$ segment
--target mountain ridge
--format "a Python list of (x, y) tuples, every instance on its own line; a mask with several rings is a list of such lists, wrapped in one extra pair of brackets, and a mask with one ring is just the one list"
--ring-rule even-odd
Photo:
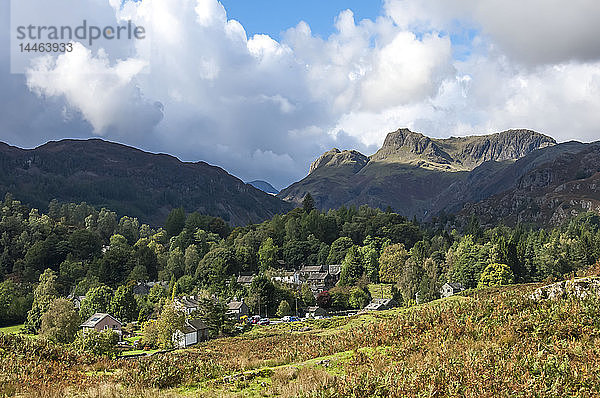
[(334, 149), (323, 154), (311, 165), (310, 172), (305, 178), (282, 190), (278, 197), (299, 204), (306, 193), (311, 193), (317, 206), (322, 209), (364, 204), (381, 208), (391, 207), (405, 216), (427, 220), (439, 213), (459, 213), (467, 203), (477, 203), (515, 187), (524, 176), (564, 153), (577, 153), (589, 145), (576, 142), (558, 144), (553, 138), (529, 129), (513, 129), (492, 134), (441, 139), (433, 138), (405, 129), (400, 129), (388, 134), (381, 148), (374, 154), (368, 157), (356, 151)]
[(221, 217), (235, 226), (266, 220), (276, 214), (290, 210), (292, 206), (247, 184), (218, 167), (202, 161), (194, 162), (183, 162), (172, 155), (151, 153), (126, 145), (94, 138), (87, 140), (68, 139), (48, 142), (33, 149), (23, 149), (4, 143), (0, 146), (0, 192), (10, 192), (31, 206), (43, 208), (52, 199), (67, 202), (85, 202), (94, 206), (114, 209), (121, 215), (130, 215), (153, 225), (161, 225), (171, 209), (182, 206), (189, 212), (197, 211), (204, 214)]

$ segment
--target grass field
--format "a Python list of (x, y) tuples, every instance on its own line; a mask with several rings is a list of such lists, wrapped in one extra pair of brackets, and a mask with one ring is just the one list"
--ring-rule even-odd
[(21, 325), (16, 325), (5, 327), (0, 327), (0, 333), (4, 333), (9, 334), (19, 333), (24, 327), (24, 324), (19, 324)]
[(117, 360), (78, 358), (71, 352), (64, 352), (31, 339), (24, 344), (0, 337), (0, 377), (4, 390), (26, 396), (63, 397), (67, 396), (102, 397), (366, 397), (583, 397), (600, 396), (600, 300), (595, 298), (535, 302), (526, 297), (536, 285), (520, 285), (507, 287), (483, 289), (417, 306), (367, 314), (256, 328), (241, 336), (208, 341), (192, 348), (135, 360)]

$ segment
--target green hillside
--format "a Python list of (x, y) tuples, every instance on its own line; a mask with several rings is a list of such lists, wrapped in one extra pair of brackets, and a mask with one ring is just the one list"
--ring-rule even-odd
[[(19, 392), (24, 396), (39, 396), (39, 388), (44, 386), (44, 396), (145, 397), (250, 397), (254, 396), (375, 397), (462, 397), (535, 396), (546, 397), (569, 396), (595, 396), (600, 394), (600, 357), (598, 353), (600, 330), (600, 299), (594, 298), (535, 302), (527, 297), (538, 286), (530, 284), (468, 291), (461, 295), (413, 307), (343, 318), (332, 318), (305, 323), (285, 324), (257, 329), (237, 337), (213, 340), (191, 349), (133, 361), (90, 360), (89, 355), (77, 360), (69, 350), (59, 354), (60, 349), (38, 342), (14, 343), (19, 337), (0, 336), (0, 395)], [(56, 363), (57, 355), (63, 355), (59, 367), (45, 366)], [(42, 371), (44, 379), (32, 377)], [(17, 360), (7, 362), (8, 355)]]

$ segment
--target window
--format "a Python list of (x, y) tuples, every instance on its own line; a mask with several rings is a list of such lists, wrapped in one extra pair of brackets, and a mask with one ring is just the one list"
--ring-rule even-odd
[(108, 325), (105, 325), (104, 328), (104, 330), (108, 330)]

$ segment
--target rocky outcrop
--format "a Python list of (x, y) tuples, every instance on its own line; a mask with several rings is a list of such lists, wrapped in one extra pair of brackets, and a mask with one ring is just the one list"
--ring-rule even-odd
[(309, 174), (322, 167), (334, 167), (349, 166), (351, 170), (355, 173), (362, 169), (369, 161), (368, 157), (355, 150), (347, 150), (341, 151), (334, 147), (331, 151), (326, 152), (310, 165)]
[(545, 300), (552, 300), (572, 298), (578, 298), (582, 299), (590, 297), (600, 297), (600, 278), (578, 278), (580, 279), (567, 280), (539, 288), (535, 292), (530, 295), (530, 298), (538, 301)]

